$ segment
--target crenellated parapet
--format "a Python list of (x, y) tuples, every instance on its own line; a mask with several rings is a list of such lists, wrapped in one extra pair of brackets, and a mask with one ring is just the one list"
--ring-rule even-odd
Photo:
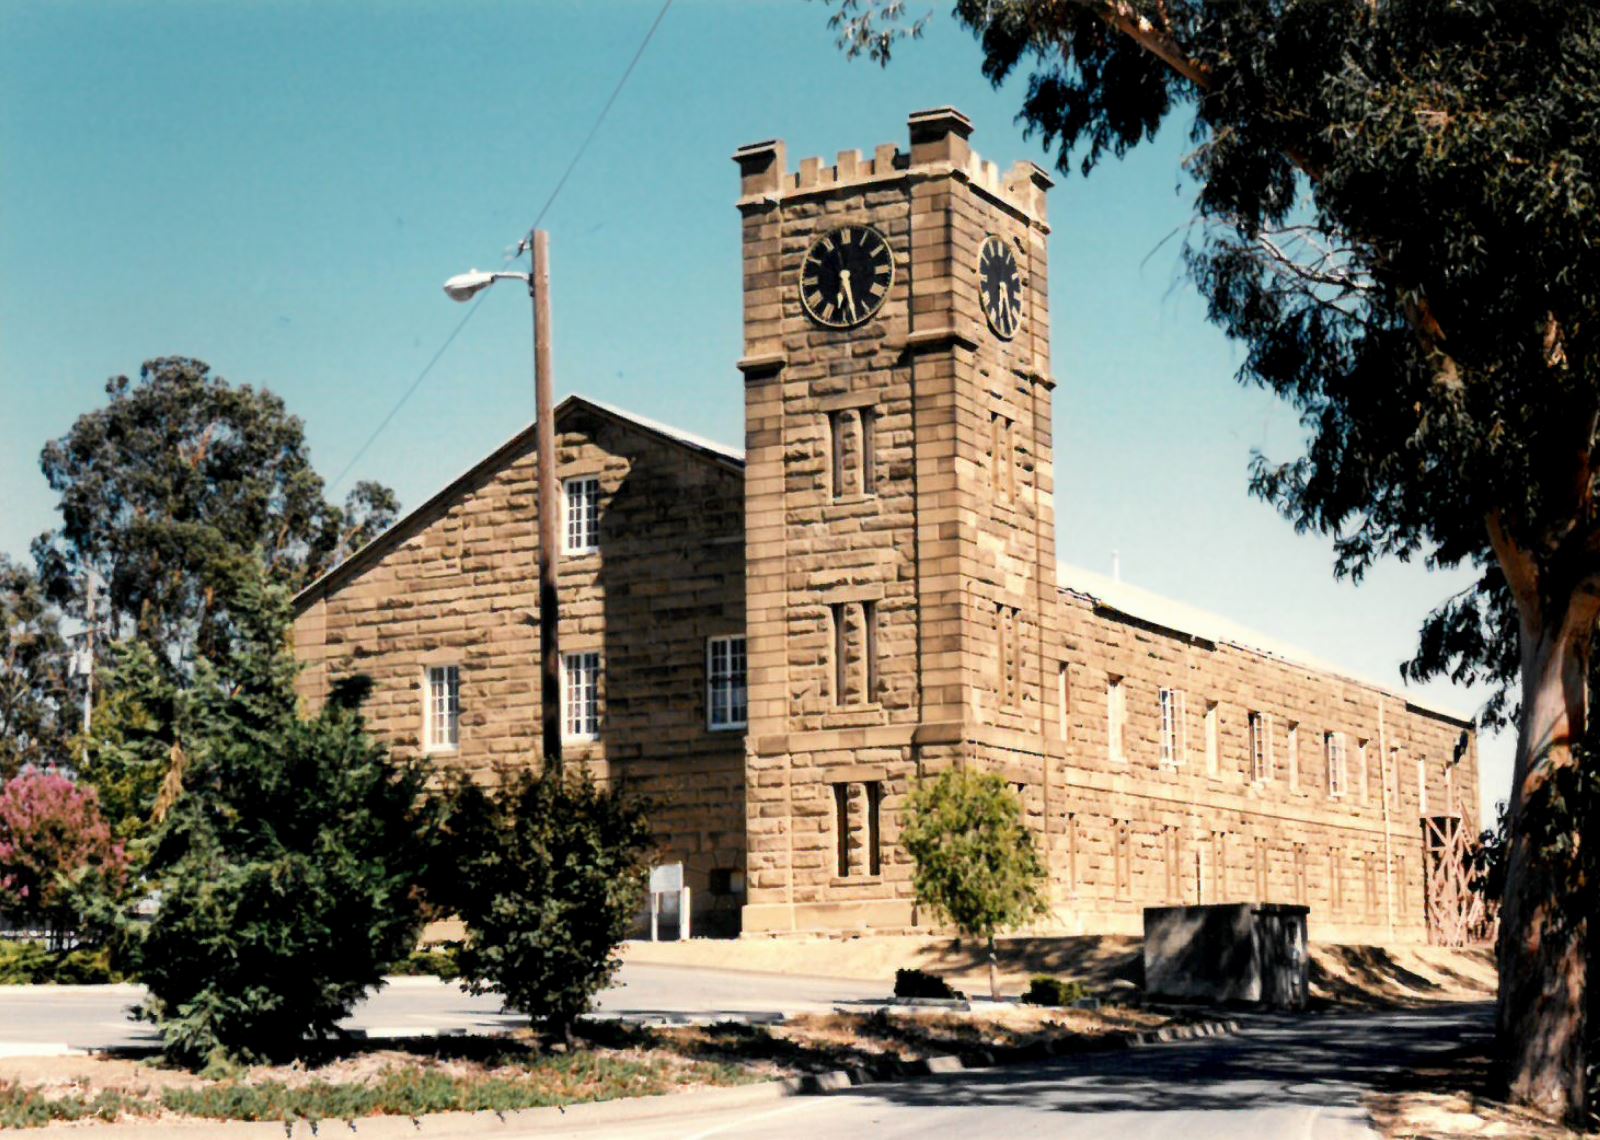
[(998, 164), (983, 159), (970, 145), (971, 121), (957, 109), (946, 107), (913, 113), (908, 119), (910, 150), (902, 150), (894, 143), (879, 144), (868, 158), (859, 148), (839, 152), (831, 165), (820, 157), (802, 158), (796, 169), (789, 169), (783, 140), (768, 140), (741, 147), (733, 156), (741, 171), (741, 194), (737, 204), (743, 213), (757, 213), (785, 202), (847, 190), (854, 194), (873, 185), (946, 177), (963, 183), (1047, 231), (1047, 194), (1054, 180), (1034, 162), (1018, 161), (1002, 173)]

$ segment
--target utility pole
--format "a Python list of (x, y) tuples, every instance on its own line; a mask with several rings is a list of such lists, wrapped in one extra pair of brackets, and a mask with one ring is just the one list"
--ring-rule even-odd
[(562, 771), (562, 742), (559, 639), (559, 607), (557, 583), (558, 516), (552, 386), (551, 316), (549, 291), (548, 232), (536, 229), (531, 236), (532, 270), (527, 281), (533, 303), (536, 410), (537, 549), (539, 584), (539, 617), (541, 656), (541, 701), (543, 776), (556, 779)]
[(97, 591), (95, 574), (92, 570), (85, 573), (85, 618), (83, 672), (85, 680), (82, 713), (82, 732), (87, 735), (91, 728), (95, 662), (96, 604)]

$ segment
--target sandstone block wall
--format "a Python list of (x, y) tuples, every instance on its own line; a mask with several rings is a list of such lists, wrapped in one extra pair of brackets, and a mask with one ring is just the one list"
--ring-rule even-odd
[[(744, 632), (743, 474), (739, 462), (680, 445), (585, 402), (571, 399), (558, 408), (558, 478), (597, 475), (601, 486), (598, 553), (563, 556), (560, 563), (561, 651), (601, 653), (599, 740), (564, 743), (564, 759), (650, 797), (662, 862), (683, 860), (704, 922), (734, 927), (740, 898), (710, 893), (712, 870), (742, 871), (744, 864), (744, 732), (707, 728), (706, 641), (712, 636)], [(460, 666), (460, 745), (455, 751), (431, 754), (435, 761), (486, 774), (496, 764), (537, 764), (540, 752), (533, 434), (530, 428), (298, 600), (295, 634), (302, 694), (313, 707), (336, 677), (365, 672), (375, 683), (366, 711), (372, 731), (397, 751), (420, 751), (425, 668), (434, 663)]]

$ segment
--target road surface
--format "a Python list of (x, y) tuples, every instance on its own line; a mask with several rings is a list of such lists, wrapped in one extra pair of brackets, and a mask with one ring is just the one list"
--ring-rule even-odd
[[(870, 983), (658, 965), (624, 964), (615, 987), (604, 992), (597, 1003), (599, 1012), (622, 1015), (712, 1018), (728, 1013), (761, 1018), (786, 1013), (830, 1010), (836, 1002), (887, 996), (887, 986)], [(151, 1028), (128, 1017), (126, 1011), (144, 996), (138, 986), (0, 986), (0, 1056), (145, 1045), (156, 1041)], [(383, 1036), (458, 1030), (479, 1031), (521, 1027), (526, 1021), (502, 1011), (498, 997), (466, 995), (457, 985), (428, 978), (401, 978), (374, 995), (355, 1010), (344, 1026)]]
[(1078, 1140), (1136, 1140), (1144, 1137), (1184, 1140), (1340, 1140), (1375, 1137), (1361, 1105), (1362, 1093), (1386, 1075), (1418, 1064), (1492, 1031), (1491, 1005), (1442, 1007), (1426, 1012), (1247, 1017), (1238, 1037), (1208, 1039), (858, 1088), (841, 1093), (718, 1106), (715, 1099), (621, 1103), (570, 1108), (565, 1117), (529, 1113), (503, 1135), (626, 1140), (704, 1140), (716, 1136), (746, 1140), (859, 1136), (975, 1140), (980, 1137), (1063, 1136)]

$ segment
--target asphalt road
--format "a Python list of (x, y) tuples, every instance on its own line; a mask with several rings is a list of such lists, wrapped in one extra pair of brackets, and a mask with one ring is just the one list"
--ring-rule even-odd
[[(617, 984), (598, 999), (598, 1012), (620, 1015), (713, 1019), (726, 1014), (774, 1018), (779, 1014), (831, 1009), (836, 1002), (887, 996), (884, 986), (859, 982), (654, 965), (624, 964)], [(155, 1039), (149, 1027), (128, 1017), (126, 1012), (143, 997), (139, 986), (55, 987), (0, 986), (0, 1055), (21, 1055), (151, 1044)], [(494, 996), (476, 997), (462, 992), (457, 985), (424, 978), (399, 978), (360, 1005), (344, 1025), (376, 1035), (513, 1028), (526, 1022), (503, 1011)]]
[(712, 1099), (592, 1106), (592, 1114), (521, 1119), (506, 1135), (639, 1140), (704, 1140), (715, 1135), (755, 1140), (770, 1138), (872, 1135), (881, 1138), (1071, 1137), (1075, 1140), (1132, 1140), (1145, 1137), (1187, 1140), (1339, 1140), (1374, 1137), (1360, 1103), (1364, 1091), (1390, 1074), (1419, 1065), (1473, 1037), (1491, 1034), (1492, 1007), (1476, 1005), (1417, 1012), (1248, 1018), (1239, 1037), (1201, 1040), (904, 1082), (862, 1086), (842, 1093), (720, 1106)]

